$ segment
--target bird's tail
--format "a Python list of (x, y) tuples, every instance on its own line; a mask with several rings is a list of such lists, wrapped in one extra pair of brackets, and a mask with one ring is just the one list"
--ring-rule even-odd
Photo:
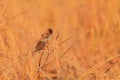
[(32, 56), (34, 56), (34, 54), (38, 51), (36, 50), (32, 52)]

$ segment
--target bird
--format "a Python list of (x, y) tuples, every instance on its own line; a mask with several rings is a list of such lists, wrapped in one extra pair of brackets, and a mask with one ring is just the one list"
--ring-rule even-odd
[(42, 34), (40, 39), (37, 43), (35, 49), (36, 50), (31, 53), (35, 53), (39, 51), (43, 50), (48, 42), (48, 40), (51, 36), (53, 34), (53, 30), (50, 28), (48, 28), (46, 32), (43, 34)]

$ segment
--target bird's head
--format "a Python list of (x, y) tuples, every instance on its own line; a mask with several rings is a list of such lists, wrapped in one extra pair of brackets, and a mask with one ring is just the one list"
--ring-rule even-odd
[(49, 34), (52, 34), (53, 33), (53, 29), (49, 28), (48, 31)]

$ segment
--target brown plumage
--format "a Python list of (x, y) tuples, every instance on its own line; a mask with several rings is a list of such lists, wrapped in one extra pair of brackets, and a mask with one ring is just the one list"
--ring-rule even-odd
[(43, 50), (47, 42), (43, 41), (39, 41), (36, 46), (35, 48), (37, 49), (31, 53), (34, 53), (38, 51)]
[(46, 33), (42, 34), (41, 37), (45, 39), (47, 39), (52, 35), (53, 31), (51, 28), (49, 28)]
[(46, 45), (48, 42), (48, 38), (50, 38), (51, 34), (52, 36), (53, 30), (50, 28), (49, 28), (46, 33), (42, 34), (40, 39), (36, 45), (35, 49), (37, 49), (31, 53), (34, 53), (44, 49)]

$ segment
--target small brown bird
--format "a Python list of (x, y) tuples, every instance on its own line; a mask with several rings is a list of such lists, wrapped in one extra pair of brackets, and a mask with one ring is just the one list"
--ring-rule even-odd
[(33, 53), (37, 52), (44, 49), (44, 48), (48, 42), (48, 40), (51, 36), (53, 34), (53, 30), (50, 28), (49, 28), (46, 33), (42, 34), (40, 39), (36, 45), (35, 49), (36, 47), (36, 50), (31, 53)]

